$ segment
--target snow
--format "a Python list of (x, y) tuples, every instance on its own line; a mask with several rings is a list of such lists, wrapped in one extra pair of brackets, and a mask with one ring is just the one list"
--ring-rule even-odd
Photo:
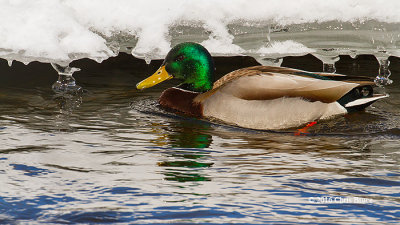
[[(196, 36), (204, 46), (208, 48), (212, 54), (246, 54), (246, 52), (265, 54), (308, 53), (314, 50), (295, 40), (276, 41), (260, 47), (261, 39), (257, 39), (259, 46), (252, 49), (243, 47), (235, 43), (236, 36), (231, 33), (229, 26), (236, 25), (245, 25), (249, 27), (259, 27), (271, 25), (289, 26), (295, 24), (319, 24), (331, 21), (337, 24), (345, 23), (364, 24), (370, 21), (379, 25), (379, 32), (390, 32), (391, 37), (389, 45), (398, 53), (398, 45), (400, 38), (400, 1), (390, 0), (327, 0), (323, 1), (307, 0), (210, 0), (206, 1), (190, 0), (37, 0), (0, 0), (0, 57), (9, 60), (17, 60), (25, 62), (35, 61), (66, 63), (79, 58), (89, 58), (101, 61), (118, 53), (118, 46), (130, 45), (132, 49), (132, 54), (136, 56), (150, 59), (163, 57), (171, 47), (171, 40), (179, 37), (171, 36), (171, 29), (184, 24), (190, 27), (199, 27), (203, 30), (202, 34)], [(377, 32), (377, 27), (371, 27), (371, 32)], [(191, 41), (190, 36), (183, 40)], [(354, 30), (360, 29), (356, 26)]]

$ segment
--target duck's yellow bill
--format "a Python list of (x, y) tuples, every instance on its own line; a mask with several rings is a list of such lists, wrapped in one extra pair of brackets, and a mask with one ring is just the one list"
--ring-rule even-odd
[(140, 82), (136, 85), (136, 88), (140, 90), (151, 87), (166, 80), (173, 78), (173, 76), (169, 74), (168, 73), (165, 69), (165, 66), (161, 66), (154, 74), (144, 80)]

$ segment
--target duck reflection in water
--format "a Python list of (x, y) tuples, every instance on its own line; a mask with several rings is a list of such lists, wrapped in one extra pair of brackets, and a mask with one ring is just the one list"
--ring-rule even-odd
[(152, 142), (158, 146), (163, 147), (168, 146), (166, 153), (167, 153), (166, 159), (158, 163), (158, 166), (165, 168), (164, 173), (166, 181), (167, 180), (182, 182), (195, 181), (209, 181), (212, 179), (205, 174), (207, 168), (211, 167), (213, 164), (207, 160), (210, 153), (207, 149), (212, 142), (212, 136), (206, 133), (210, 128), (208, 124), (194, 124), (189, 121), (177, 121), (167, 126), (153, 126), (160, 128), (154, 131), (160, 135), (157, 139)]

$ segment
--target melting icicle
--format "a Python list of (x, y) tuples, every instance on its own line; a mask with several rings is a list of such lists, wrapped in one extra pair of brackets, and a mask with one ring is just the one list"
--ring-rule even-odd
[(379, 73), (375, 80), (376, 85), (381, 86), (389, 85), (390, 84), (394, 82), (388, 77), (391, 75), (391, 71), (389, 70), (389, 66), (390, 62), (387, 56), (383, 56), (383, 57), (376, 56), (380, 66), (379, 67)]
[(145, 56), (144, 59), (147, 65), (149, 65), (150, 64), (152, 60), (151, 57)]
[(146, 51), (143, 51), (143, 49), (138, 49), (136, 48), (132, 49), (131, 54), (135, 57), (140, 59), (144, 59), (147, 64), (150, 64), (152, 60), (157, 59), (164, 59), (168, 52), (170, 48), (168, 47), (164, 49), (159, 48), (155, 48), (150, 50), (144, 49)]
[(324, 61), (323, 66), (323, 72), (330, 73), (335, 73), (336, 71), (335, 63), (325, 63)]
[(132, 50), (132, 55), (137, 58), (145, 60), (146, 64), (149, 65), (151, 63), (152, 59), (152, 58), (151, 54), (141, 54), (133, 53), (133, 52)]
[(351, 50), (349, 51), (349, 55), (352, 59), (356, 59), (358, 54), (357, 55), (357, 51), (355, 50)]
[(338, 55), (334, 52), (334, 49), (322, 49), (326, 52), (330, 52), (330, 53), (323, 54), (319, 53), (312, 54), (316, 57), (322, 61), (323, 65), (323, 72), (330, 73), (335, 73), (336, 71), (335, 63), (340, 59)]
[(59, 76), (57, 81), (52, 85), (52, 89), (57, 93), (73, 94), (77, 94), (81, 92), (82, 88), (76, 84), (75, 80), (73, 76), (73, 73), (80, 70), (81, 69), (67, 66), (66, 67), (59, 65), (55, 63), (51, 63), (54, 69), (58, 72)]
[(265, 66), (273, 66), (280, 67), (283, 61), (283, 58), (261, 58), (255, 57), (256, 61)]
[(53, 91), (56, 93), (54, 99), (57, 103), (60, 109), (61, 115), (68, 116), (77, 108), (81, 105), (82, 101), (82, 95), (84, 91), (81, 87), (77, 85), (73, 76), (73, 73), (81, 69), (67, 66), (62, 66), (55, 63), (50, 63), (59, 75), (58, 79), (52, 86)]
[(271, 26), (269, 23), (268, 27), (268, 31), (267, 36), (268, 43), (271, 43)]
[(10, 67), (12, 67), (13, 61), (14, 60), (7, 60), (9, 68)]

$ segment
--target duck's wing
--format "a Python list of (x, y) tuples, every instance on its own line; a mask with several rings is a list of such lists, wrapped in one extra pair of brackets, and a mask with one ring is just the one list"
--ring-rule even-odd
[(242, 76), (255, 75), (260, 74), (276, 73), (287, 74), (306, 77), (318, 79), (323, 80), (330, 80), (357, 83), (361, 85), (368, 85), (375, 86), (374, 78), (362, 76), (349, 76), (341, 74), (326, 73), (320, 72), (310, 72), (289, 68), (282, 67), (264, 66), (254, 66), (233, 71), (227, 74), (218, 80), (214, 84), (214, 89), (232, 80)]
[(332, 80), (345, 82), (356, 83), (360, 85), (361, 86), (376, 86), (376, 84), (374, 80), (375, 79), (371, 77), (361, 76), (349, 76), (340, 74), (324, 73), (312, 73), (303, 71), (299, 71), (298, 74), (305, 74), (316, 75)]
[[(264, 66), (256, 66), (242, 69), (229, 73), (214, 83), (213, 90), (199, 98), (203, 97), (206, 98), (217, 91), (232, 95), (238, 98), (248, 100), (270, 100), (285, 97), (300, 97), (312, 101), (318, 101), (326, 103), (330, 103), (338, 100), (355, 87), (362, 85), (359, 82), (342, 79), (347, 76), (340, 76), (340, 80), (334, 80), (324, 74), (311, 73), (303, 71), (288, 68)], [(361, 82), (367, 82), (364, 80), (358, 80)]]

